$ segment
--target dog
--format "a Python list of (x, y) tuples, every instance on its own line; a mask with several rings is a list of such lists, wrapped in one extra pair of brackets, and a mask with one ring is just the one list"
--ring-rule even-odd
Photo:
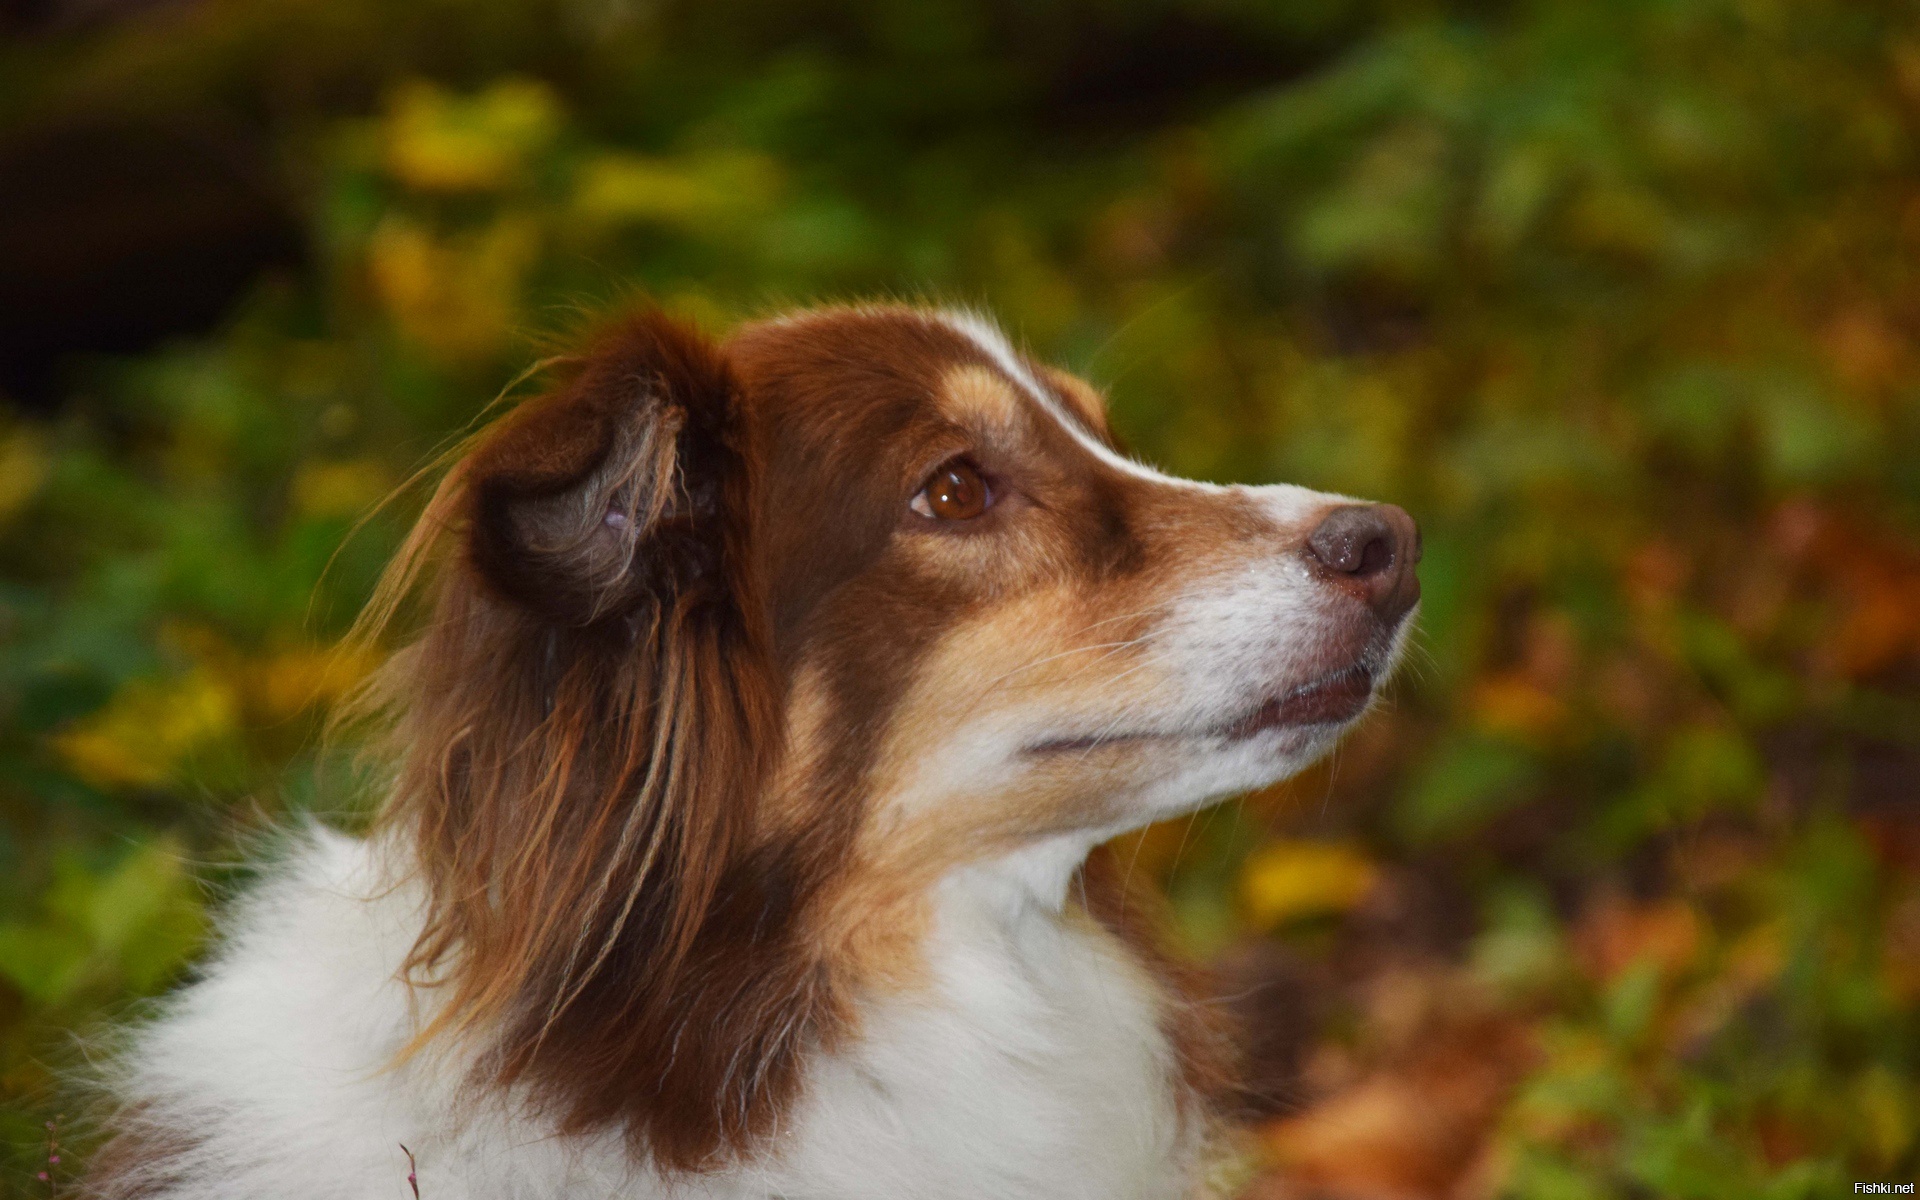
[(653, 309), (612, 322), (552, 370), (552, 385), (475, 436), (443, 479), (369, 610), (375, 627), (413, 595), (424, 629), (377, 674), (363, 703), (384, 716), (391, 746), (387, 803), (364, 840), (312, 828), (231, 914), (209, 964), (130, 1040), (110, 1083), (118, 1105), (89, 1184), (105, 1200), (241, 1197), (462, 1200), (667, 1196), (817, 1200), (1191, 1196), (1203, 1186), (1225, 1077), (1220, 1035), (1146, 932), (1103, 842), (1295, 773), (1325, 753), (1377, 696), (1399, 657), (1418, 598), (1418, 529), (1405, 511), (1290, 486), (1223, 487), (1164, 476), (1121, 452), (1093, 387), (1030, 358), (976, 313), (877, 305), (815, 309), (747, 325), (720, 341)]

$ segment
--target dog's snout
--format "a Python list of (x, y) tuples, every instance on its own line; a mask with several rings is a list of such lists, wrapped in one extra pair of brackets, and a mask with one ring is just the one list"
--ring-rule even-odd
[(1419, 598), (1420, 590), (1415, 567), (1421, 553), (1419, 529), (1410, 515), (1397, 505), (1343, 505), (1328, 512), (1306, 540), (1305, 553), (1334, 582), (1354, 592), (1382, 621), (1392, 623), (1407, 613)]

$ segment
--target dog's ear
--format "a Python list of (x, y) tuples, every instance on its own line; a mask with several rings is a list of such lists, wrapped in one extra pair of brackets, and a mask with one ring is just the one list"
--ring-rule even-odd
[(480, 1087), (519, 1094), (577, 1132), (618, 1127), (661, 1167), (697, 1168), (756, 1147), (798, 1092), (804, 1048), (826, 1043), (834, 1015), (802, 933), (815, 864), (833, 859), (813, 829), (776, 839), (756, 827), (756, 807), (780, 744), (779, 683), (751, 538), (752, 478), (741, 396), (722, 347), (654, 312), (609, 327), (549, 390), (493, 425), (448, 476), (383, 586), (375, 611), (389, 613), (431, 552), (446, 548), (425, 633), (385, 668), (375, 687), (395, 713), (396, 780), (382, 820), (414, 854), (426, 895), (423, 930), (405, 966), (412, 980), (435, 982), (433, 1012), (404, 1055), (446, 1038), (466, 1041)]
[(739, 449), (737, 385), (724, 354), (701, 334), (654, 311), (627, 319), (606, 331), (571, 366), (571, 375), (549, 393), (518, 408), (487, 435), (461, 468), (468, 495), (468, 551), (477, 573), (503, 597), (551, 621), (583, 626), (712, 586), (719, 580), (744, 482)]

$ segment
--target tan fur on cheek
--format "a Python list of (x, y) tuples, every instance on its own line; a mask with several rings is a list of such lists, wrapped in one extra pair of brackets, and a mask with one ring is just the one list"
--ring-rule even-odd
[(1157, 614), (1151, 598), (1102, 593), (1096, 606), (1072, 588), (1059, 586), (997, 606), (949, 634), (931, 655), (897, 710), (873, 774), (875, 815), (891, 814), (903, 826), (890, 837), (908, 845), (923, 843), (947, 865), (995, 853), (1034, 836), (1103, 823), (1113, 816), (1104, 806), (1138, 766), (1107, 759), (1098, 765), (1079, 762), (1059, 770), (1019, 760), (1019, 746), (1045, 739), (1066, 718), (1098, 725), (1143, 707), (1161, 681), (1144, 650)]
[(827, 688), (818, 669), (802, 665), (787, 692), (782, 752), (760, 808), (768, 835), (776, 837), (792, 833), (816, 817), (822, 771), (832, 749), (834, 709)]
[(830, 892), (823, 906), (817, 933), (834, 967), (852, 989), (899, 992), (913, 990), (929, 983), (928, 965), (924, 956), (925, 939), (932, 926), (934, 898), (928, 885), (933, 881), (914, 871), (904, 871), (890, 863), (857, 861)]
[[(1137, 646), (1151, 627), (1152, 613), (1104, 604), (1096, 611), (1069, 588), (1052, 588), (995, 607), (944, 637), (895, 709), (880, 752), (862, 787), (866, 813), (850, 859), (824, 893), (811, 928), (840, 979), (859, 989), (910, 990), (927, 982), (923, 945), (933, 917), (934, 884), (956, 867), (1008, 852), (1039, 836), (1102, 825), (1117, 815), (1104, 807), (1146, 768), (1131, 755), (1105, 755), (1099, 763), (1001, 765), (982, 771), (963, 765), (943, 776), (937, 765), (973, 734), (1018, 743), (1028, 737), (1019, 721), (1073, 711), (1106, 712), (1152, 686)], [(793, 827), (826, 817), (819, 806), (851, 802), (822, 788), (838, 735), (833, 706), (817, 671), (802, 667), (789, 694), (788, 745), (766, 812), (775, 825)]]
[[(858, 850), (824, 888), (809, 922), (809, 934), (841, 991), (908, 991), (927, 982), (922, 944), (932, 919), (931, 897), (917, 874), (872, 862)], [(838, 794), (830, 784), (829, 773), (839, 730), (830, 691), (818, 666), (803, 663), (789, 689), (784, 751), (761, 808), (769, 838), (780, 839), (835, 816), (831, 808), (856, 803), (858, 798)], [(864, 841), (888, 842), (885, 828), (870, 829)]]

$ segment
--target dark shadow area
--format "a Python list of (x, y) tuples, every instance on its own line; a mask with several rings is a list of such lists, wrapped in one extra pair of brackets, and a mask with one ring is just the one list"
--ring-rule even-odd
[(0, 391), (33, 410), (57, 404), (63, 367), (76, 355), (137, 353), (167, 338), (210, 329), (265, 268), (297, 266), (305, 256), (300, 224), (259, 149), (213, 122), (156, 124), (114, 120), (38, 129), (0, 144), (0, 313)]

